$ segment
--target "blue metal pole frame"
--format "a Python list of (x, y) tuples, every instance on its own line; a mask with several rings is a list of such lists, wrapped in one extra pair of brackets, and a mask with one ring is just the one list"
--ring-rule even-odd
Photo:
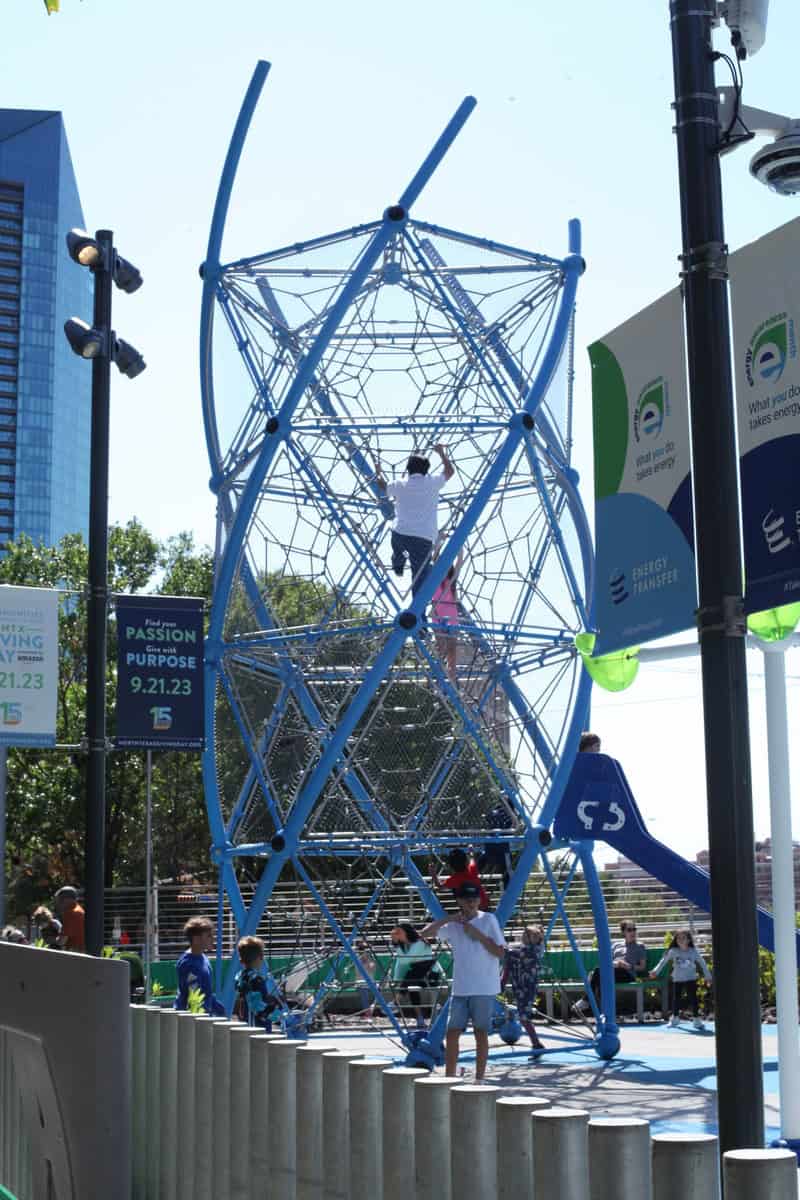
[[(475, 106), (472, 96), (464, 100), (396, 204), (387, 208), (381, 221), (359, 228), (368, 239), (305, 354), (286, 343), (286, 350), (295, 360), (295, 372), (281, 405), (273, 407), (263, 395), (264, 416), (254, 406), (240, 437), (250, 439), (258, 421), (266, 419), (260, 447), (245, 450), (249, 472), (237, 501), (228, 481), (221, 477), (222, 463), (214, 407), (211, 350), (214, 303), (220, 296), (220, 249), (230, 197), (245, 137), (270, 64), (259, 62), (242, 105), (220, 179), (204, 269), (201, 314), (201, 381), (208, 450), (227, 539), (218, 566), (206, 654), (206, 711), (207, 745), (203, 763), (206, 797), (221, 890), (229, 893), (240, 933), (253, 933), (286, 861), (291, 857), (355, 968), (362, 970), (353, 946), (301, 863), (303, 830), (317, 800), (334, 770), (338, 771), (371, 822), (385, 837), (390, 832), (353, 769), (347, 767), (347, 743), (409, 637), (418, 637), (423, 614), (435, 590), (475, 527), (522, 444), (535, 456), (534, 436), (537, 431), (545, 456), (564, 493), (578, 531), (585, 577), (590, 580), (591, 559), (586, 518), (576, 489), (577, 477), (568, 465), (542, 404), (568, 338), (578, 277), (583, 269), (578, 221), (569, 222), (569, 255), (561, 262), (534, 255), (521, 255), (544, 269), (561, 268), (561, 294), (544, 355), (517, 411), (510, 411), (505, 439), (410, 607), (397, 615), (394, 625), (336, 727), (327, 727), (303, 683), (288, 676), (282, 680), (284, 704), (289, 691), (294, 692), (320, 738), (320, 756), (275, 838), (249, 909), (245, 907), (232, 865), (241, 850), (230, 842), (246, 796), (244, 791), (226, 830), (218, 803), (213, 730), (217, 675), (223, 673), (223, 623), (237, 572), (241, 571), (249, 594), (260, 611), (264, 606), (243, 548), (266, 479), (282, 443), (291, 437), (294, 414), (309, 386), (319, 393), (318, 367), (351, 306), (363, 290), (381, 255), (408, 224), (408, 212)], [(502, 925), (518, 903), (530, 871), (549, 840), (547, 825), (557, 810), (588, 708), (590, 681), (581, 673), (573, 714), (559, 762), (546, 743), (519, 687), (506, 670), (500, 683), (553, 774), (550, 794), (536, 824), (528, 826), (520, 858), (497, 912)], [(505, 394), (496, 366), (520, 389), (521, 376), (495, 330), (480, 347), (462, 318), (462, 329), (500, 392)], [(401, 854), (406, 872), (432, 913), (439, 915), (441, 907), (408, 853), (407, 841), (399, 834), (393, 861)], [(437, 284), (443, 302), (455, 318), (466, 294), (450, 281), (454, 304)], [(425, 1053), (437, 1057), (445, 1013), (432, 1029)], [(548, 527), (563, 558), (556, 511), (547, 509)], [(434, 670), (443, 691), (463, 716), (464, 709), (457, 695), (450, 696), (446, 679)], [(602, 897), (590, 853), (584, 868), (588, 884), (593, 876), (601, 907)], [(245, 786), (264, 783), (254, 757)], [(570, 586), (582, 609), (577, 581), (566, 561)], [(232, 972), (223, 992), (229, 1007), (232, 997)], [(604, 999), (611, 956), (608, 944), (608, 969), (601, 969)], [(335, 435), (349, 443), (350, 435), (345, 426)], [(363, 473), (367, 465), (358, 451), (357, 469)], [(480, 242), (487, 249), (505, 249), (499, 243)], [(390, 506), (376, 498), (386, 518)], [(419, 228), (435, 233), (439, 227), (419, 224)], [(495, 355), (496, 367), (488, 363), (487, 350)]]

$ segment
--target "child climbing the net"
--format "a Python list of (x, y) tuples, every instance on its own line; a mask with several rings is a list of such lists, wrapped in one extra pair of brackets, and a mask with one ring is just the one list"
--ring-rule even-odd
[(530, 1039), (532, 1050), (531, 1058), (536, 1059), (545, 1048), (536, 1031), (533, 1018), (545, 948), (543, 928), (538, 925), (528, 925), (523, 930), (521, 944), (511, 946), (507, 949), (502, 974), (502, 985), (511, 987), (521, 1023)]
[(479, 890), (479, 910), (486, 911), (490, 908), (489, 896), (481, 882), (479, 870), (475, 859), (471, 857), (462, 849), (457, 847), (450, 851), (445, 860), (453, 873), (441, 881), (436, 870), (431, 870), (431, 881), (434, 888), (447, 889), (456, 894), (462, 885), (467, 883), (475, 884)]
[(458, 556), (456, 563), (449, 568), (447, 573), (432, 596), (432, 613), (434, 621), (443, 628), (437, 630), (435, 635), (437, 652), (446, 663), (448, 675), (453, 684), (457, 685), (457, 662), (458, 640), (455, 631), (459, 623), (459, 612), (456, 582), (462, 563), (463, 551)]
[(272, 1031), (271, 1014), (281, 1006), (274, 984), (264, 975), (264, 943), (259, 937), (247, 936), (240, 939), (237, 949), (242, 969), (236, 974), (235, 985), (237, 997), (236, 1012), (240, 1019), (247, 1022), (251, 1027), (258, 1027), (268, 1033)]

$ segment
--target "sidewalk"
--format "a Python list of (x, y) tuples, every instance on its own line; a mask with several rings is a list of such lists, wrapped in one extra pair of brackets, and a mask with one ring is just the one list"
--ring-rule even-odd
[[(663, 1025), (622, 1025), (620, 1032), (621, 1048), (617, 1057), (605, 1063), (591, 1050), (554, 1050), (533, 1063), (528, 1062), (527, 1037), (511, 1048), (492, 1036), (487, 1082), (503, 1087), (511, 1094), (536, 1094), (560, 1105), (584, 1108), (594, 1116), (616, 1117), (635, 1116), (650, 1120), (653, 1132), (717, 1132), (715, 1048), (712, 1023), (703, 1031), (695, 1031), (687, 1021), (676, 1028)], [(776, 1026), (763, 1026), (763, 1039), (766, 1143), (779, 1136), (777, 1041)], [(338, 1048), (363, 1050), (364, 1055), (402, 1060), (400, 1048), (379, 1033), (318, 1035), (312, 1040)], [(474, 1067), (473, 1037), (467, 1033), (462, 1039), (461, 1063), (469, 1076)], [(557, 1046), (558, 1031), (537, 1026), (545, 1046)]]

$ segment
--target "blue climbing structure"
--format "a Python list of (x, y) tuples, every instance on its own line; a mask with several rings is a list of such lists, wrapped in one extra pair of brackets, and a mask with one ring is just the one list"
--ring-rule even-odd
[[(321, 912), (326, 930), (315, 994), (281, 1019), (290, 1031), (308, 1029), (343, 964), (351, 968), (413, 1062), (440, 1062), (445, 1009), (425, 1031), (410, 1029), (369, 968), (364, 949), (385, 937), (384, 898), (399, 882), (416, 894), (433, 917), (443, 911), (426, 867), (454, 847), (503, 847), (515, 865), (496, 908), (501, 925), (519, 908), (534, 867), (549, 889), (545, 920), (579, 951), (568, 917), (567, 895), (578, 877), (588, 889), (596, 922), (604, 1000), (595, 1031), (574, 1034), (573, 1043), (610, 1057), (618, 1049), (606, 914), (588, 840), (580, 832), (554, 837), (552, 829), (588, 712), (590, 682), (575, 651), (574, 636), (589, 625), (593, 559), (590, 535), (571, 462), (572, 335), (576, 290), (583, 266), (578, 221), (569, 221), (567, 254), (554, 258), (420, 219), (417, 201), (476, 105), (463, 100), (410, 181), (377, 219), (230, 262), (222, 261), (222, 238), (240, 155), (269, 67), (259, 62), (246, 94), (222, 172), (203, 269), (200, 350), (203, 415), (217, 511), (216, 576), (206, 651), (205, 795), (220, 886), (242, 935), (264, 930), (275, 887), (292, 884), (299, 912)], [(400, 478), (409, 452), (427, 453), (439, 442), (447, 447), (457, 472), (440, 499), (437, 556), (417, 596), (390, 572), (389, 536), (393, 510), (375, 475)], [(459, 623), (453, 632), (424, 617), (449, 567), (458, 566)], [(345, 885), (362, 889), (359, 908), (344, 911), (337, 899)], [(457, 638), (456, 671), (448, 670), (442, 636)], [(282, 992), (296, 963), (271, 969)], [(249, 904), (243, 899), (242, 881), (256, 885)], [(231, 1006), (232, 977), (223, 992)]]

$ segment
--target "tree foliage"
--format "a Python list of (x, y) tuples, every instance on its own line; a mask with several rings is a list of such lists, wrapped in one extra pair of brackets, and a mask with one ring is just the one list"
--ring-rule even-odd
[[(85, 731), (88, 548), (80, 535), (70, 534), (53, 547), (36, 544), (24, 534), (10, 544), (0, 564), (0, 583), (59, 588), (59, 672), (56, 740), (61, 750), (14, 749), (8, 753), (7, 814), (7, 850), (10, 860), (9, 911), (23, 914), (63, 882), (82, 883), (85, 815), (85, 755), (81, 749)], [(111, 593), (140, 593), (210, 597), (213, 577), (212, 552), (196, 548), (192, 536), (184, 532), (160, 544), (137, 520), (109, 528), (109, 586)], [(208, 837), (199, 755), (166, 751), (154, 753), (152, 784), (155, 870), (158, 877), (171, 878), (208, 862)], [(145, 751), (113, 750), (108, 756), (106, 788), (106, 884), (143, 885), (145, 855)], [(107, 728), (109, 739), (114, 735), (116, 687), (116, 629), (112, 603), (108, 631), (107, 680)]]

